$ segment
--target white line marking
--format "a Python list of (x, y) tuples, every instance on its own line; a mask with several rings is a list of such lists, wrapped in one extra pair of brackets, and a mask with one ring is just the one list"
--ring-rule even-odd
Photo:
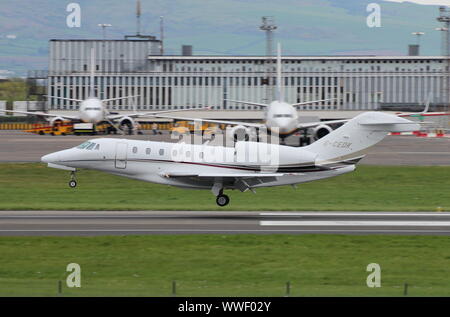
[(450, 226), (450, 222), (446, 221), (260, 221), (260, 226), (402, 226), (406, 227), (411, 226), (417, 227), (428, 226)]
[(394, 154), (392, 153), (399, 154), (403, 154), (420, 155), (450, 155), (450, 152), (375, 152), (371, 154), (373, 155), (374, 154)]
[[(47, 218), (63, 218), (72, 219), (70, 218), (76, 219), (88, 218), (111, 219), (116, 219), (139, 218), (178, 218), (184, 216), (174, 215), (125, 215), (121, 216), (113, 215), (58, 215), (6, 215), (4, 216), (0, 215), (0, 219), (30, 218), (34, 219)], [(196, 217), (193, 214), (192, 217)]]
[(435, 217), (433, 216), (440, 217), (450, 217), (450, 212), (423, 212), (419, 213), (415, 212), (272, 212), (270, 213), (260, 213), (261, 216), (365, 216), (372, 216), (376, 217), (391, 216), (414, 217), (428, 216)]
[(177, 232), (215, 232), (240, 232), (244, 233), (249, 232), (338, 232), (346, 233), (353, 232), (359, 232), (363, 233), (368, 232), (403, 233), (450, 233), (450, 231), (442, 230), (394, 230), (384, 229), (380, 230), (374, 229), (317, 229), (291, 229), (279, 230), (275, 229), (239, 230), (230, 230), (226, 229), (210, 230), (206, 229), (202, 230), (192, 229), (116, 229), (118, 230), (110, 229), (99, 230), (93, 229), (83, 229), (79, 230), (73, 229), (49, 229), (51, 230), (44, 229), (40, 230), (38, 229), (34, 230), (24, 229), (26, 230), (14, 229), (9, 229), (5, 230), (0, 230), (0, 232), (43, 232), (47, 233), (58, 232), (125, 232), (166, 232), (170, 233)]

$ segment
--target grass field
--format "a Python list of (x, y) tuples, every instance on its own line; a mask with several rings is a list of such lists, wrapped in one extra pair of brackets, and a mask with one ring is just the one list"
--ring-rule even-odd
[[(2, 237), (0, 247), (0, 296), (57, 296), (58, 279), (63, 281), (63, 296), (172, 296), (172, 280), (177, 282), (177, 296), (284, 296), (286, 281), (291, 282), (291, 296), (403, 296), (403, 286), (405, 282), (409, 284), (408, 296), (450, 296), (450, 239), (446, 237), (414, 236), (350, 236), (328, 235), (195, 235), (155, 236), (56, 237)], [(74, 262), (81, 266), (81, 288), (68, 288), (64, 282), (68, 274), (65, 270), (67, 265)], [(378, 263), (381, 267), (381, 288), (367, 288), (366, 283), (367, 275), (366, 268), (369, 263)]]
[[(176, 281), (178, 296), (285, 296), (286, 281), (291, 283), (291, 296), (403, 296), (403, 284), (409, 283), (409, 296), (450, 296), (450, 238), (435, 236), (390, 236), (382, 235), (362, 236), (340, 235), (138, 235), (132, 236), (68, 237), (0, 237), (0, 296), (57, 296), (58, 281), (64, 281), (62, 296), (172, 296), (172, 281)], [(257, 194), (231, 192), (232, 202), (226, 210), (435, 210), (438, 205), (450, 211), (450, 167), (404, 167), (360, 166), (355, 173), (327, 180), (301, 185), (298, 190), (287, 187), (260, 189)], [(43, 164), (0, 164), (0, 209), (7, 210), (29, 209), (128, 210), (152, 209), (217, 210), (211, 192), (184, 190), (130, 180), (92, 171), (83, 171), (78, 175), (79, 187), (72, 189), (67, 187), (68, 172), (46, 168)], [(67, 263), (80, 263), (82, 272), (81, 288), (68, 288), (65, 284)], [(378, 263), (381, 267), (381, 288), (367, 288), (366, 283), (368, 263)]]
[(68, 187), (69, 172), (48, 168), (42, 164), (5, 164), (0, 164), (0, 210), (7, 210), (148, 210), (325, 210), (358, 210), (365, 211), (376, 210), (403, 211), (435, 211), (438, 206), (450, 211), (450, 167), (358, 166), (357, 170), (353, 173), (326, 180), (303, 184), (296, 190), (289, 186), (258, 189), (256, 196), (250, 192), (227, 191), (231, 198), (231, 204), (224, 209), (216, 206), (214, 197), (210, 191), (187, 190), (141, 182), (94, 171), (82, 171), (77, 174), (78, 186), (75, 190)]

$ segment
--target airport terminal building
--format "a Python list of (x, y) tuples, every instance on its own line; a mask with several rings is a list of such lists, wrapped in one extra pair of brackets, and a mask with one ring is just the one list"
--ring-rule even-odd
[[(255, 110), (255, 107), (224, 101), (228, 99), (251, 101), (259, 103), (267, 103), (267, 56), (196, 56), (188, 53), (177, 56), (160, 55), (161, 42), (155, 39), (139, 40), (51, 40), (48, 80), (48, 95), (84, 100), (88, 95), (91, 46), (96, 49), (96, 80), (95, 85), (99, 98), (114, 98), (137, 94), (136, 110), (161, 110), (211, 106), (223, 110)], [(388, 107), (415, 106), (420, 109), (427, 96), (432, 92), (432, 105), (446, 105), (447, 59), (441, 56), (283, 56), (283, 83), (286, 101), (291, 103), (332, 98), (336, 100), (300, 107), (299, 110), (372, 110)], [(47, 110), (77, 110), (77, 103), (49, 97)], [(110, 102), (110, 110), (132, 110), (132, 103), (121, 100)], [(275, 59), (273, 62), (271, 79), (273, 87), (275, 79)]]

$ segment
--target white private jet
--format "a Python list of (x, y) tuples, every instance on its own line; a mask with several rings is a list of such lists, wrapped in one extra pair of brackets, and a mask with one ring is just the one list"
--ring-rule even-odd
[(80, 105), (77, 115), (52, 114), (41, 112), (16, 111), (6, 110), (0, 110), (0, 112), (16, 113), (21, 114), (40, 116), (51, 119), (49, 120), (51, 125), (66, 120), (83, 122), (97, 124), (105, 122), (111, 124), (115, 129), (123, 131), (127, 126), (130, 134), (136, 125), (134, 121), (137, 118), (157, 114), (171, 113), (180, 111), (201, 110), (210, 109), (209, 107), (198, 109), (185, 109), (161, 111), (156, 111), (139, 113), (119, 114), (110, 113), (106, 105), (109, 101), (128, 99), (133, 98), (138, 96), (130, 96), (106, 99), (100, 99), (96, 96), (94, 87), (95, 83), (95, 50), (91, 49), (90, 85), (90, 86), (89, 91), (89, 97), (85, 100), (84, 100), (53, 96), (47, 96), (50, 98), (73, 101), (81, 104)]
[(334, 98), (330, 99), (317, 100), (291, 104), (284, 101), (281, 50), (281, 45), (278, 43), (277, 68), (277, 78), (276, 99), (269, 104), (260, 103), (227, 99), (227, 101), (255, 106), (261, 107), (265, 107), (264, 123), (255, 123), (193, 118), (179, 117), (161, 114), (156, 114), (151, 116), (162, 118), (193, 121), (199, 120), (219, 124), (225, 124), (234, 126), (229, 133), (235, 141), (242, 140), (248, 141), (252, 135), (251, 128), (256, 129), (255, 133), (258, 134), (260, 130), (266, 131), (279, 136), (283, 143), (285, 138), (295, 133), (300, 130), (305, 131), (312, 128), (314, 129), (313, 133), (314, 139), (319, 139), (334, 130), (328, 124), (344, 123), (349, 120), (336, 120), (305, 123), (300, 123), (296, 107), (298, 106), (311, 104), (334, 100)]
[(97, 170), (138, 180), (186, 188), (211, 190), (216, 197), (216, 202), (220, 207), (229, 204), (229, 197), (224, 194), (224, 190), (237, 189), (243, 192), (249, 190), (253, 191), (257, 188), (275, 186), (292, 185), (336, 176), (354, 171), (357, 162), (364, 157), (364, 153), (367, 149), (380, 141), (390, 132), (398, 132), (415, 131), (419, 129), (419, 124), (397, 116), (378, 112), (367, 112), (353, 118), (339, 128), (312, 144), (301, 148), (297, 148), (268, 143), (240, 141), (234, 147), (212, 146), (204, 144), (195, 145), (191, 144), (144, 141), (124, 139), (100, 138), (90, 140), (76, 147), (42, 156), (41, 160), (50, 167), (71, 171), (70, 187), (76, 187), (75, 173), (78, 168)]

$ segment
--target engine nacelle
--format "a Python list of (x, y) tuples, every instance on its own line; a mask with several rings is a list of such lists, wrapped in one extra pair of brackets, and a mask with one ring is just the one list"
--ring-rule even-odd
[(241, 125), (237, 125), (228, 130), (228, 134), (235, 142), (240, 141), (249, 141), (252, 133), (251, 129), (250, 129), (247, 127)]
[(60, 117), (54, 117), (49, 120), (51, 126), (54, 126), (58, 124), (62, 124), (65, 120), (64, 118)]
[(315, 141), (320, 139), (332, 132), (333, 130), (330, 126), (323, 124), (322, 125), (316, 126), (316, 127), (312, 129), (312, 136)]
[(136, 125), (135, 120), (129, 117), (124, 117), (120, 119), (119, 123), (119, 127), (124, 131), (131, 135), (136, 128)]

